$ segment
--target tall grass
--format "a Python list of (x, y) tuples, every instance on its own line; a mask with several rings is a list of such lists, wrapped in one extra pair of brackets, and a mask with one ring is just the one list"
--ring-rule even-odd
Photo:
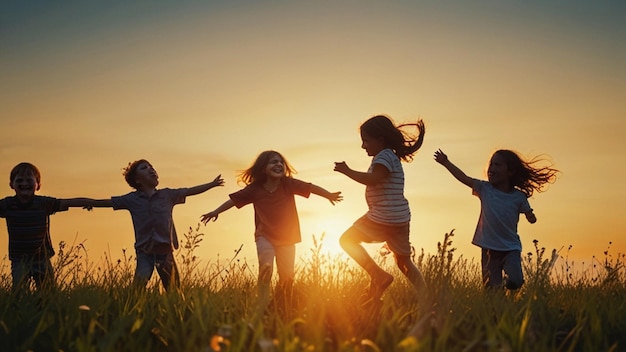
[[(269, 306), (259, 306), (256, 295), (256, 267), (239, 258), (241, 247), (229, 257), (203, 263), (195, 254), (204, 236), (197, 228), (190, 228), (177, 255), (181, 278), (180, 291), (164, 292), (156, 275), (144, 291), (131, 285), (135, 258), (123, 251), (121, 260), (112, 260), (110, 255), (96, 263), (89, 259), (83, 243), (62, 244), (54, 261), (58, 286), (44, 290), (12, 291), (6, 258), (1, 262), (0, 291), (0, 351), (364, 351), (626, 351), (625, 255), (614, 256), (608, 247), (602, 260), (596, 258), (587, 270), (574, 272), (568, 260), (568, 252), (550, 251), (550, 255), (534, 241), (535, 248), (523, 258), (526, 284), (516, 292), (486, 291), (481, 287), (480, 264), (457, 255), (453, 244), (454, 232), (446, 233), (433, 255), (423, 250), (414, 253), (413, 260), (422, 272), (428, 285), (431, 302), (418, 302), (416, 293), (395, 267), (391, 254), (383, 248), (375, 259), (397, 277), (386, 293), (380, 306), (363, 308), (358, 302), (369, 278), (347, 257), (330, 255), (323, 250), (324, 235), (313, 238), (314, 245), (298, 264), (293, 294), (286, 296), (275, 293)], [(425, 334), (411, 335), (418, 323), (426, 326)]]

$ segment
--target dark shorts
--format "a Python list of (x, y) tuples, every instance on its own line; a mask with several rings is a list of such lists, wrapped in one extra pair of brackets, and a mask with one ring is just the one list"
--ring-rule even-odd
[[(524, 281), (521, 259), (521, 252), (517, 250), (507, 251), (500, 251), (483, 248), (481, 261), (482, 265), (483, 283), (485, 287), (499, 287), (504, 284), (507, 289), (518, 289), (523, 285)], [(503, 272), (506, 273), (506, 279), (504, 281)]]
[(37, 288), (40, 288), (44, 283), (53, 284), (54, 282), (54, 271), (50, 259), (38, 260), (21, 259), (11, 260), (11, 265), (12, 283), (14, 288), (18, 288), (22, 285), (28, 285), (28, 281), (32, 278)]
[(391, 251), (395, 254), (401, 256), (411, 256), (411, 247), (409, 239), (409, 222), (395, 225), (396, 224), (382, 224), (374, 222), (365, 215), (355, 221), (353, 227), (363, 234), (364, 239), (363, 242), (369, 243), (386, 242)]

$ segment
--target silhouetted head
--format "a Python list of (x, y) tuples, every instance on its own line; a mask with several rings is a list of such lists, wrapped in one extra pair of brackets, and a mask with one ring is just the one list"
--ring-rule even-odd
[[(34, 176), (37, 183), (39, 186), (41, 183), (41, 174), (37, 167), (29, 162), (23, 162), (18, 164), (11, 170), (10, 175), (10, 183), (12, 183), (17, 176), (22, 175), (26, 175), (30, 174), (30, 175)], [(39, 187), (36, 188), (39, 190)]]
[(372, 138), (381, 140), (387, 147), (393, 148), (394, 146), (403, 144), (404, 140), (402, 132), (396, 128), (396, 127), (389, 117), (382, 115), (379, 115), (372, 117), (363, 123), (360, 128), (361, 135), (365, 134)]
[(258, 182), (265, 182), (267, 179), (267, 168), (271, 161), (275, 157), (281, 158), (284, 171), (284, 176), (291, 177), (296, 172), (295, 170), (284, 157), (281, 153), (273, 150), (266, 150), (259, 154), (252, 165), (247, 169), (240, 173), (239, 180), (245, 184), (250, 184)]
[(10, 186), (15, 192), (16, 196), (24, 201), (29, 199), (34, 196), (35, 192), (40, 189), (41, 181), (41, 174), (37, 167), (30, 163), (26, 162), (22, 162), (15, 166), (10, 173)]
[(141, 190), (142, 186), (147, 187), (156, 187), (158, 184), (158, 175), (151, 164), (146, 159), (140, 159), (128, 164), (128, 166), (124, 169), (123, 174), (126, 181), (132, 188)]
[(509, 150), (504, 149), (500, 149), (493, 153), (492, 158), (492, 162), (496, 158), (505, 164), (508, 172), (508, 177), (511, 187), (516, 186), (520, 187), (529, 177), (528, 173), (525, 166), (525, 162), (523, 160), (516, 152)]
[[(423, 121), (420, 119), (415, 123), (395, 125), (393, 121), (388, 116), (382, 115), (377, 115), (370, 118), (361, 125), (360, 130), (362, 141), (365, 143), (361, 146), (368, 151), (368, 156), (377, 150), (379, 151), (386, 148), (390, 149), (403, 161), (410, 162), (415, 154), (421, 146), (424, 140), (425, 128)], [(404, 130), (404, 128), (413, 126), (418, 129), (419, 133), (417, 138)]]

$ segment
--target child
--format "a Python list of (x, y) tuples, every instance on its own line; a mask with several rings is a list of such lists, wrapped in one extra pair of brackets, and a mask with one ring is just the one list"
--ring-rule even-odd
[(211, 220), (215, 221), (221, 213), (235, 206), (240, 208), (248, 204), (253, 204), (255, 215), (255, 236), (259, 265), (259, 296), (262, 301), (268, 299), (274, 259), (275, 259), (279, 278), (278, 286), (287, 296), (292, 286), (294, 277), (295, 255), (295, 244), (301, 241), (301, 235), (298, 215), (294, 196), (299, 195), (308, 198), (311, 193), (327, 198), (333, 205), (342, 200), (341, 192), (332, 193), (316, 185), (293, 178), (295, 170), (278, 151), (269, 150), (261, 153), (250, 167), (239, 174), (239, 182), (245, 183), (246, 187), (229, 195), (229, 199), (213, 211), (202, 215), (201, 219), (204, 224)]
[(22, 162), (15, 166), (10, 173), (10, 186), (15, 192), (15, 196), (7, 197), (0, 201), (0, 216), (6, 219), (8, 233), (9, 257), (11, 264), (12, 284), (14, 288), (27, 287), (29, 280), (33, 280), (37, 289), (54, 286), (54, 276), (50, 258), (55, 254), (50, 237), (50, 215), (62, 211), (66, 211), (70, 207), (88, 207), (93, 200), (86, 198), (59, 199), (51, 197), (35, 195), (41, 186), (41, 174), (37, 167), (30, 163)]
[(187, 197), (205, 192), (210, 189), (225, 184), (220, 174), (212, 182), (189, 188), (182, 188), (172, 189), (168, 188), (156, 189), (159, 183), (157, 172), (147, 160), (142, 159), (130, 163), (123, 173), (126, 181), (136, 191), (120, 196), (115, 196), (110, 199), (98, 200), (93, 201), (93, 207), (111, 207), (115, 210), (124, 209), (130, 211), (135, 233), (135, 245), (137, 264), (134, 279), (135, 284), (145, 287), (156, 268), (165, 289), (169, 290), (172, 285), (179, 287), (179, 276), (173, 254), (173, 250), (178, 248), (178, 240), (172, 217), (173, 205), (184, 203)]
[[(367, 173), (350, 169), (345, 162), (336, 162), (334, 170), (344, 174), (355, 181), (366, 186), (365, 193), (369, 211), (354, 223), (340, 238), (340, 245), (370, 276), (371, 282), (362, 299), (364, 304), (380, 301), (384, 291), (393, 282), (393, 276), (380, 268), (364, 249), (361, 243), (385, 242), (394, 254), (397, 266), (418, 292), (420, 299), (425, 299), (426, 287), (422, 274), (411, 260), (411, 247), (409, 238), (410, 210), (408, 202), (404, 196), (404, 173), (401, 161), (410, 162), (423, 143), (425, 132), (424, 122), (420, 119), (414, 124), (395, 125), (388, 116), (378, 115), (367, 120), (360, 128), (362, 147), (373, 158)], [(419, 136), (414, 138), (402, 130), (406, 126), (416, 126), (419, 131)]]
[(517, 230), (520, 213), (524, 213), (526, 218), (531, 224), (536, 222), (536, 217), (527, 199), (536, 191), (541, 192), (544, 185), (555, 181), (557, 170), (547, 166), (535, 167), (534, 165), (543, 160), (535, 159), (526, 162), (515, 152), (508, 150), (498, 150), (491, 157), (487, 173), (488, 181), (478, 180), (468, 176), (450, 161), (444, 151), (438, 150), (434, 153), (435, 160), (442, 165), (458, 180), (472, 189), (472, 193), (480, 199), (481, 205), (481, 211), (472, 242), (483, 250), (481, 259), (483, 283), (486, 288), (502, 287), (503, 279), (502, 270), (508, 277), (504, 285), (507, 289), (514, 290), (520, 288), (524, 282), (521, 263), (521, 242)]

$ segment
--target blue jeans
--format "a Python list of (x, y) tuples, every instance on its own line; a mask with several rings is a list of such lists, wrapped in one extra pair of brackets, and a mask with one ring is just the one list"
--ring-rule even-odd
[(19, 259), (11, 261), (11, 266), (12, 282), (13, 288), (28, 287), (30, 278), (34, 281), (35, 285), (38, 289), (45, 285), (54, 285), (54, 277), (53, 268), (50, 259), (41, 260)]
[(175, 287), (179, 286), (180, 282), (178, 270), (172, 252), (161, 254), (146, 253), (137, 249), (136, 253), (137, 261), (137, 266), (134, 278), (134, 283), (145, 287), (150, 279), (153, 273), (155, 266), (163, 285), (167, 291), (173, 283)]
[(499, 251), (482, 248), (482, 265), (483, 283), (486, 288), (499, 287), (503, 284), (503, 270), (507, 275), (505, 287), (512, 290), (520, 288), (524, 282), (521, 261), (521, 252), (516, 250), (510, 251)]

